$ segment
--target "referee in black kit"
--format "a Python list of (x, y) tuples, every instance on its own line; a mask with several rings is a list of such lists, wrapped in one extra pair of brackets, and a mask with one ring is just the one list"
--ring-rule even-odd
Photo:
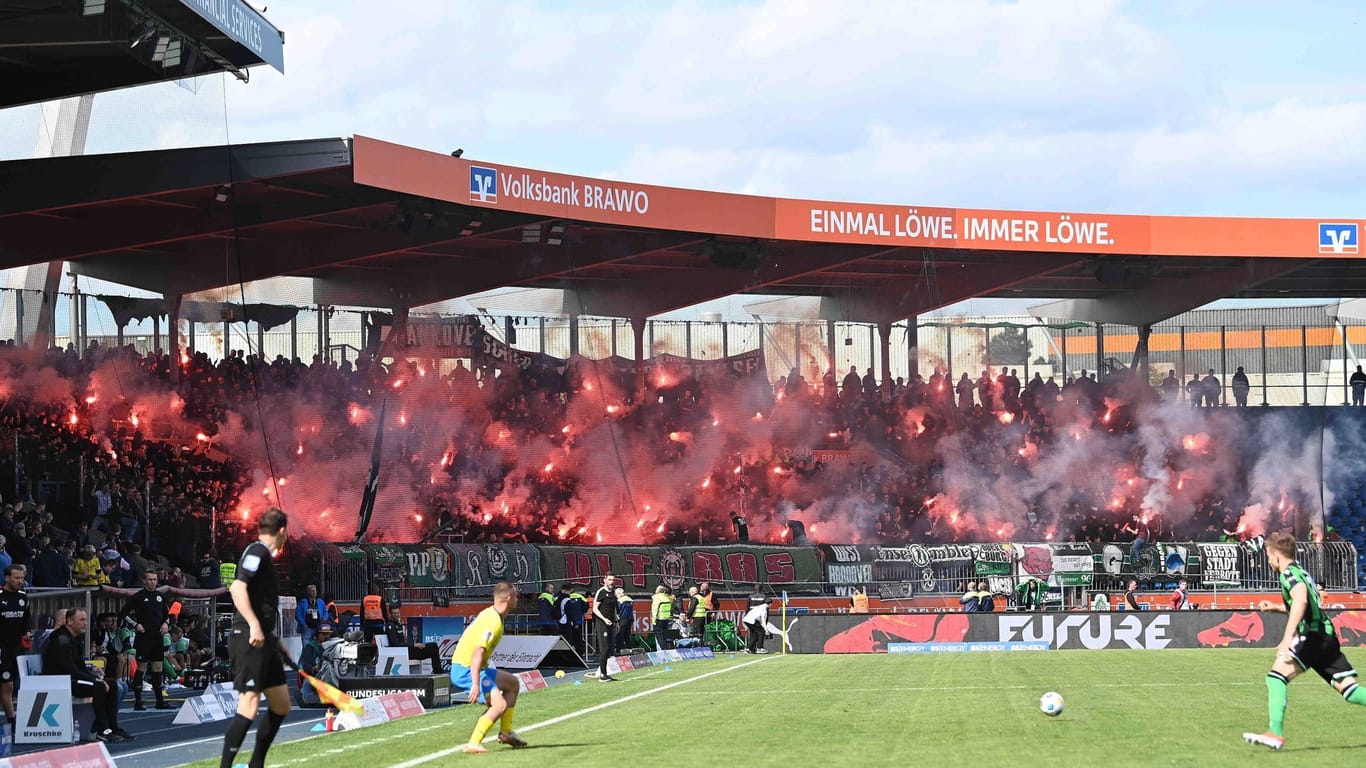
[(600, 682), (614, 682), (615, 678), (610, 677), (607, 670), (608, 660), (612, 655), (616, 632), (616, 623), (618, 619), (618, 603), (615, 593), (615, 577), (611, 573), (603, 575), (603, 584), (594, 595), (593, 604), (593, 613), (599, 623), (598, 638), (598, 652), (600, 661), (598, 678)]
[(120, 614), (121, 622), (136, 633), (133, 646), (140, 666), (131, 682), (135, 697), (134, 709), (138, 711), (146, 710), (143, 701), (143, 676), (149, 677), (155, 696), (157, 710), (172, 709), (165, 699), (163, 665), (165, 654), (164, 637), (168, 630), (169, 607), (164, 595), (157, 591), (158, 577), (155, 571), (148, 570), (144, 575), (144, 588), (128, 598)]
[(282, 510), (272, 508), (263, 513), (258, 520), (259, 539), (245, 549), (237, 566), (236, 577), (229, 589), (235, 610), (229, 642), (229, 649), (235, 688), (239, 695), (237, 710), (227, 729), (220, 764), (222, 768), (233, 768), (239, 749), (258, 711), (261, 693), (265, 695), (268, 706), (266, 721), (257, 729), (255, 748), (248, 764), (250, 768), (263, 768), (267, 753), (290, 708), (290, 702), (281, 653), (287, 653), (277, 635), (279, 592), (279, 583), (272, 559), (283, 547), (288, 537), (286, 515)]

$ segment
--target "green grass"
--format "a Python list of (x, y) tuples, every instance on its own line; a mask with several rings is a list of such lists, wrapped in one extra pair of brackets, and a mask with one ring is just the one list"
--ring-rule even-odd
[[(671, 671), (654, 668), (622, 675), (617, 684), (564, 685), (524, 695), (517, 708), (517, 729), (532, 745), (518, 752), (492, 743), (488, 756), (448, 755), (425, 765), (495, 764), (500, 766), (631, 765), (641, 761), (686, 764), (817, 766), (1093, 766), (1354, 765), (1366, 758), (1366, 708), (1350, 705), (1312, 672), (1291, 684), (1285, 750), (1279, 754), (1241, 742), (1241, 732), (1266, 730), (1265, 673), (1274, 652), (1266, 650), (1166, 650), (842, 656), (737, 657), (674, 664)], [(444, 750), (466, 740), (479, 711), (464, 705), (381, 726), (275, 746), (269, 765), (342, 765), (381, 768)], [(1039, 696), (1050, 689), (1064, 694), (1068, 706), (1059, 718), (1047, 718), (1036, 709)], [(659, 691), (540, 728), (537, 723), (648, 691)]]

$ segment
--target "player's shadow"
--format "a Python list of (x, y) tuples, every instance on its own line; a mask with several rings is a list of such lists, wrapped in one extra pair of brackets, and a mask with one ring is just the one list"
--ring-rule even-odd
[(596, 746), (588, 743), (579, 743), (559, 742), (557, 743), (534, 743), (522, 748), (515, 751), (522, 752), (533, 750), (562, 748)]

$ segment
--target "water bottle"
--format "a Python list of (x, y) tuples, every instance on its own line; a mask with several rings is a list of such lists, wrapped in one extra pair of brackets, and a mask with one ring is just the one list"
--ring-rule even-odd
[(80, 740), (81, 728), (79, 720), (73, 716), (72, 725), (72, 729), (71, 744), (77, 744)]

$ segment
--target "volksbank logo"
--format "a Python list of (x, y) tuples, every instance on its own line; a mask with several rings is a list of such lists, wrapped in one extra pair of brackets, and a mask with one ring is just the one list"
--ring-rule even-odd
[(498, 204), (498, 175), (495, 169), (473, 165), (470, 165), (470, 201), (488, 204)]
[(1320, 223), (1318, 227), (1319, 231), (1319, 252), (1335, 254), (1359, 254), (1358, 224), (1354, 223)]

